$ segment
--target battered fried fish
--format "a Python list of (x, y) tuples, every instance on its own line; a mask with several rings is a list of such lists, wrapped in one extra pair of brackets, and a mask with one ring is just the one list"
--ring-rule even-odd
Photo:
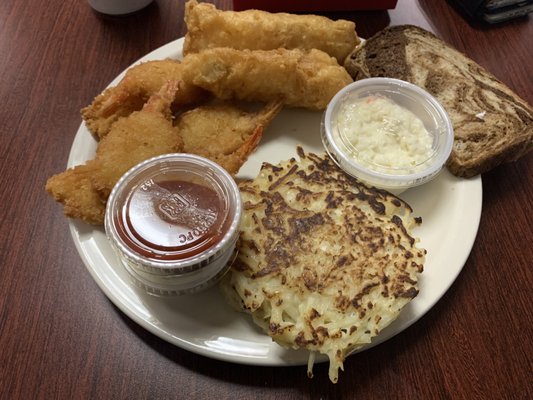
[(281, 102), (270, 103), (257, 112), (248, 112), (231, 103), (224, 102), (222, 103), (202, 106), (191, 110), (181, 115), (178, 121), (177, 126), (184, 143), (183, 152), (200, 155), (216, 162), (232, 174), (236, 174), (242, 165), (257, 146), (262, 136), (264, 129), (282, 108)]
[(229, 47), (237, 49), (266, 50), (281, 48), (319, 49), (336, 58), (339, 63), (343, 63), (345, 59), (359, 42), (353, 22), (345, 20), (334, 21), (323, 16), (309, 15), (297, 15), (285, 13), (273, 13), (257, 10), (249, 10), (237, 12), (217, 10), (213, 4), (202, 3), (193, 0), (186, 2), (185, 11), (185, 19), (188, 31), (185, 37), (184, 48), (184, 54), (195, 53), (207, 48), (224, 47)]
[[(82, 116), (90, 132), (99, 140), (107, 135), (113, 123), (122, 117), (128, 116), (135, 111), (139, 111), (150, 97), (159, 91), (168, 80), (181, 81), (182, 67), (180, 61), (168, 59), (144, 62), (130, 68), (117, 86), (105, 90), (95, 98), (91, 104), (81, 110)], [(197, 87), (180, 82), (179, 90), (174, 101), (175, 106), (190, 104), (202, 99), (204, 95), (203, 91)]]
[(341, 89), (353, 81), (345, 69), (338, 64), (334, 58), (319, 50), (282, 49), (270, 50), (239, 50), (228, 48), (215, 48), (187, 55), (183, 61), (183, 78), (188, 84), (198, 86), (211, 92), (218, 98), (266, 102), (281, 100), (286, 106), (301, 107), (317, 110), (323, 110), (334, 95)]

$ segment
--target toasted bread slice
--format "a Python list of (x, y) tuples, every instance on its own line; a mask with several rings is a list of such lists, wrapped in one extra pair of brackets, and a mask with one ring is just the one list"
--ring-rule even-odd
[(495, 77), (475, 62), (426, 30), (412, 25), (402, 25), (387, 28), (379, 32), (354, 51), (345, 61), (345, 67), (355, 80), (370, 77), (384, 76), (405, 80), (424, 88), (438, 99), (446, 109), (453, 123), (455, 134), (454, 148), (446, 166), (453, 174), (463, 177), (470, 177), (486, 172), (503, 163), (517, 160), (533, 147), (533, 110), (530, 105)]

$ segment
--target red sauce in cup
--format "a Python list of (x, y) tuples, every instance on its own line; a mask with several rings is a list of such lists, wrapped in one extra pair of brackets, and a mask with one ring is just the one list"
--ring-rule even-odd
[(211, 286), (223, 276), (231, 264), (239, 234), (239, 227), (242, 211), (242, 203), (238, 186), (232, 176), (219, 165), (210, 160), (193, 154), (174, 153), (151, 158), (136, 165), (123, 175), (112, 190), (106, 207), (105, 226), (106, 235), (133, 284), (152, 295), (169, 296), (193, 293)]
[(227, 229), (227, 224), (224, 220), (224, 203), (213, 189), (196, 183), (179, 180), (167, 180), (155, 182), (152, 178), (135, 188), (125, 202), (120, 213), (117, 217), (117, 233), (128, 247), (135, 252), (145, 257), (158, 260), (183, 260), (199, 254), (220, 241)]

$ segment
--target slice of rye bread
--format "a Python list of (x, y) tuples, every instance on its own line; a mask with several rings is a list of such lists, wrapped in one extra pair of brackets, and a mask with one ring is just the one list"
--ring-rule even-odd
[(425, 89), (436, 97), (446, 109), (453, 123), (455, 138), (452, 153), (447, 164), (448, 170), (456, 176), (470, 177), (486, 172), (503, 163), (517, 160), (533, 147), (533, 110), (529, 104), (481, 66), (431, 33), (419, 27), (410, 25), (400, 25), (386, 28), (367, 40), (346, 59), (345, 67), (355, 80), (371, 77), (388, 77), (400, 79), (413, 83)]

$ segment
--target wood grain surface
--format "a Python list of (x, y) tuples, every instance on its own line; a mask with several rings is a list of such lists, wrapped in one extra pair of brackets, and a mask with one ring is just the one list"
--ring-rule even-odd
[[(0, 399), (407, 399), (533, 399), (533, 152), (512, 164), (502, 166), (483, 176), (483, 210), (477, 238), (463, 271), (444, 297), (417, 323), (385, 343), (349, 358), (336, 386), (328, 381), (326, 364), (315, 365), (315, 378), (309, 380), (303, 367), (252, 367), (212, 360), (173, 346), (144, 330), (115, 307), (94, 282), (78, 254), (61, 209), (44, 191), (45, 179), (65, 168), (70, 147), (81, 120), (79, 112), (120, 72), (143, 55), (185, 34), (182, 0), (156, 0), (143, 11), (124, 17), (109, 17), (94, 13), (85, 0), (57, 0), (39, 1), (6, 0), (0, 1), (0, 180)], [(356, 21), (359, 35), (365, 38), (388, 25), (411, 23), (431, 30), (488, 69), (531, 104), (533, 100), (533, 22), (527, 17), (492, 27), (468, 22), (444, 0), (399, 0), (396, 10), (328, 14)], [(215, 1), (220, 8), (231, 9), (231, 1)]]

